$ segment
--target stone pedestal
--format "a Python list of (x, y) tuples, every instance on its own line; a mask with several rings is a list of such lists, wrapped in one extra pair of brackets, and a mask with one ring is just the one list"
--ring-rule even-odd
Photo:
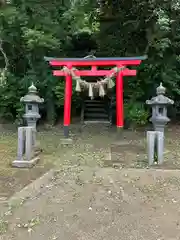
[(164, 134), (163, 132), (153, 131), (147, 131), (147, 146), (148, 158), (148, 162), (150, 166), (154, 164), (156, 162), (158, 164), (162, 164), (164, 160)]
[(16, 161), (15, 159), (12, 164), (13, 167), (24, 168), (30, 168), (36, 164), (39, 160), (40, 159), (39, 156), (40, 149), (36, 144), (36, 129), (33, 127), (19, 127), (18, 130), (18, 148)]

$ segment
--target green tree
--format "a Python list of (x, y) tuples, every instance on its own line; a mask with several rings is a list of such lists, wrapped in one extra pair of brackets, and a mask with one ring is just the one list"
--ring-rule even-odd
[[(0, 81), (2, 86), (0, 90), (0, 112), (1, 118), (7, 118), (12, 121), (21, 116), (22, 108), (19, 102), (20, 97), (26, 93), (28, 87), (32, 81), (35, 83), (40, 91), (41, 96), (45, 98), (45, 104), (42, 110), (49, 121), (53, 121), (59, 113), (63, 105), (64, 91), (64, 81), (53, 77), (51, 69), (43, 60), (43, 56), (71, 57), (82, 57), (88, 54), (92, 49), (96, 49), (96, 41), (98, 45), (95, 55), (100, 56), (133, 56), (148, 54), (148, 59), (139, 68), (137, 77), (125, 79), (125, 89), (124, 94), (127, 101), (144, 104), (145, 100), (155, 94), (155, 88), (161, 81), (167, 87), (168, 93), (175, 101), (177, 111), (180, 105), (179, 96), (180, 74), (179, 70), (180, 16), (180, 6), (179, 1), (175, 0), (170, 1), (162, 0), (155, 1), (151, 0), (141, 0), (119, 1), (101, 0), (97, 1), (83, 0), (60, 0), (45, 1), (21, 0), (13, 0), (9, 1), (0, 1)], [(73, 104), (77, 105), (77, 96), (73, 92)], [(46, 110), (51, 108), (51, 112)]]
[[(55, 0), (48, 2), (41, 1), (23, 0), (19, 1), (13, 0), (8, 4), (4, 5), (0, 10), (0, 59), (2, 91), (0, 109), (1, 117), (14, 119), (20, 115), (19, 101), (20, 97), (26, 93), (28, 87), (32, 81), (35, 83), (40, 90), (40, 94), (45, 98), (45, 111), (49, 121), (53, 121), (56, 116), (56, 111), (63, 106), (64, 90), (64, 82), (52, 77), (52, 73), (48, 65), (43, 60), (44, 56), (58, 56), (65, 57), (72, 53), (74, 47), (72, 43), (74, 36), (79, 34), (79, 32), (87, 31), (91, 34), (92, 31), (96, 30), (96, 26), (93, 23), (91, 12), (89, 12), (90, 5), (85, 1), (63, 1)], [(16, 99), (14, 99), (14, 94), (16, 91)], [(51, 115), (53, 119), (49, 119)], [(6, 98), (6, 103), (3, 102)]]

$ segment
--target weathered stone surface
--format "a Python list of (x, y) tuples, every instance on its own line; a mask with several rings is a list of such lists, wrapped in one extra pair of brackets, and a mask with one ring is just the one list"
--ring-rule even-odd
[(25, 136), (24, 127), (19, 127), (18, 130), (18, 144), (17, 159), (20, 160), (21, 160), (23, 156), (25, 149)]
[(162, 132), (158, 132), (157, 137), (157, 152), (158, 160), (158, 164), (162, 164), (164, 160), (164, 133)]
[(21, 159), (23, 160), (17, 160), (13, 161), (12, 165), (13, 167), (24, 168), (30, 168), (37, 164), (37, 163), (40, 159), (40, 157), (36, 156), (38, 157), (35, 157), (32, 159), (28, 161)]
[(62, 145), (72, 145), (73, 144), (73, 140), (69, 138), (63, 138), (60, 140)]
[(38, 147), (37, 149), (35, 138), (36, 140), (36, 135), (35, 137), (36, 132), (34, 128), (35, 127), (22, 127), (18, 128), (18, 149), (17, 158), (12, 164), (13, 167), (26, 168), (26, 167), (29, 168), (35, 165), (39, 160), (40, 159), (39, 156), (38, 157), (40, 151)]
[[(153, 165), (157, 160), (157, 164), (162, 164), (164, 159), (164, 134), (163, 132), (155, 131), (148, 131), (147, 134), (147, 148), (148, 158), (148, 162), (150, 166)], [(156, 157), (158, 159), (155, 159), (155, 155)]]
[(147, 148), (148, 158), (148, 162), (150, 166), (153, 165), (154, 161), (154, 157), (155, 145), (156, 132), (154, 131), (147, 131)]
[(171, 120), (167, 117), (167, 107), (174, 104), (174, 101), (169, 98), (165, 96), (166, 89), (162, 86), (162, 82), (159, 87), (156, 90), (157, 96), (152, 98), (151, 100), (147, 100), (146, 103), (148, 105), (152, 107), (152, 116), (150, 119), (150, 120), (152, 123), (155, 131), (164, 132), (165, 125)]
[(24, 116), (23, 116), (26, 121), (28, 126), (33, 127), (36, 129), (36, 124), (38, 119), (41, 117), (39, 113), (39, 104), (43, 103), (44, 101), (44, 99), (39, 97), (37, 92), (37, 88), (32, 84), (28, 89), (28, 94), (21, 98), (20, 101), (24, 103), (25, 105), (26, 112), (25, 112)]

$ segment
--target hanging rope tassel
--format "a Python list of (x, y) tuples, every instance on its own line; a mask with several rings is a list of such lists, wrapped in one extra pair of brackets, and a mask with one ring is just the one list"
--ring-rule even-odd
[(81, 91), (88, 90), (89, 92), (89, 96), (92, 100), (94, 96), (94, 91), (93, 93), (94, 88), (98, 90), (99, 91), (99, 95), (100, 97), (104, 97), (106, 93), (105, 92), (106, 88), (104, 88), (105, 86), (109, 89), (113, 88), (115, 85), (115, 84), (112, 79), (116, 74), (124, 70), (126, 67), (123, 66), (118, 68), (118, 67), (113, 68), (112, 70), (113, 70), (111, 74), (107, 76), (102, 80), (102, 79), (96, 83), (90, 83), (83, 80), (78, 76), (77, 77), (75, 73), (77, 70), (78, 69), (74, 68), (69, 69), (68, 67), (64, 66), (62, 70), (66, 73), (72, 76), (73, 80), (77, 81), (76, 82), (76, 86), (75, 90), (78, 92), (83, 92)]
[(108, 89), (110, 89), (114, 87), (115, 85), (112, 79), (113, 78), (109, 78), (107, 84)]
[(78, 78), (76, 81), (76, 86), (75, 91), (80, 92), (81, 92), (80, 80)]
[(100, 83), (99, 86), (99, 95), (100, 97), (104, 97), (105, 95), (105, 91), (103, 86), (104, 85)]
[(89, 85), (89, 96), (92, 100), (93, 98), (93, 90), (91, 82)]

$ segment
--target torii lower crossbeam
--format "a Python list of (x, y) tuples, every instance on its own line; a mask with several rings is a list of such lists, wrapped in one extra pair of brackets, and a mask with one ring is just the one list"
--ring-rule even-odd
[[(64, 76), (66, 81), (65, 89), (64, 106), (64, 136), (69, 139), (69, 128), (71, 116), (71, 109), (72, 87), (72, 76), (65, 71), (62, 67), (65, 67), (69, 69), (80, 67), (91, 66), (91, 70), (75, 70), (74, 72), (76, 76), (107, 76), (112, 74), (114, 70), (101, 70), (97, 67), (105, 67), (109, 66), (121, 68), (131, 66), (140, 65), (140, 63), (148, 57), (143, 56), (139, 57), (109, 58), (51, 58), (45, 57), (45, 60), (48, 61), (51, 66), (56, 67), (61, 67), (61, 69), (57, 70), (53, 70), (53, 76)], [(136, 76), (136, 70), (130, 70), (125, 68), (116, 75), (116, 124), (118, 129), (123, 128), (124, 124), (123, 99), (123, 76)]]

